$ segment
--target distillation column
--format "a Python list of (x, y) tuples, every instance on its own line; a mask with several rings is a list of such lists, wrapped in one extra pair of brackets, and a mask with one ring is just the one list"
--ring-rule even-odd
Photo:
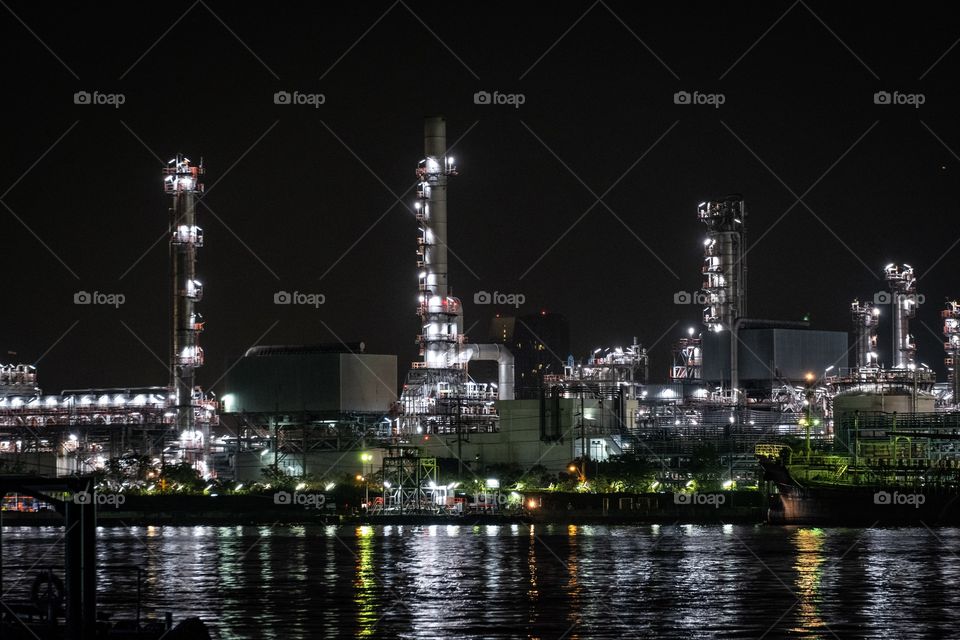
[(946, 354), (945, 363), (948, 375), (948, 382), (952, 397), (951, 403), (955, 406), (960, 406), (960, 371), (958, 367), (960, 363), (960, 302), (954, 301), (948, 301), (942, 315), (944, 322), (943, 332), (945, 339), (944, 345)]
[(178, 155), (164, 170), (164, 192), (172, 195), (172, 206), (170, 210), (170, 260), (172, 305), (170, 342), (171, 346), (170, 359), (170, 403), (176, 414), (176, 424), (180, 434), (188, 433), (190, 438), (195, 434), (197, 401), (195, 390), (195, 371), (203, 362), (203, 353), (198, 339), (203, 327), (202, 317), (196, 312), (195, 305), (202, 297), (202, 287), (196, 275), (197, 250), (203, 243), (203, 231), (196, 223), (196, 196), (204, 190), (198, 178), (204, 173), (202, 165), (192, 165), (188, 158)]
[(871, 303), (863, 303), (855, 299), (851, 305), (851, 318), (853, 322), (855, 335), (855, 347), (856, 367), (861, 368), (871, 368), (876, 366), (877, 355), (876, 351), (877, 341), (877, 327), (879, 319), (880, 310)]
[(707, 226), (707, 237), (704, 242), (703, 289), (707, 297), (707, 305), (704, 310), (704, 323), (710, 330), (717, 331), (732, 329), (737, 318), (746, 317), (745, 210), (744, 201), (738, 196), (729, 196), (721, 200), (701, 203), (698, 208), (698, 217)]
[(418, 339), (423, 357), (423, 367), (433, 369), (446, 369), (455, 365), (458, 346), (461, 340), (462, 324), (462, 308), (459, 299), (449, 295), (447, 245), (447, 181), (449, 176), (457, 175), (453, 159), (446, 156), (446, 138), (445, 119), (441, 117), (425, 118), (424, 129), (425, 158), (419, 162), (416, 173), (419, 181), (417, 189), (416, 216), (421, 226), (418, 242), (419, 290), (419, 315), (421, 319), (422, 331)]
[(886, 266), (884, 270), (891, 296), (890, 302), (892, 313), (893, 341), (893, 354), (894, 368), (901, 369), (911, 369), (915, 367), (916, 346), (910, 333), (909, 320), (915, 316), (918, 299), (916, 292), (916, 282), (913, 269), (910, 265), (903, 265), (891, 264)]

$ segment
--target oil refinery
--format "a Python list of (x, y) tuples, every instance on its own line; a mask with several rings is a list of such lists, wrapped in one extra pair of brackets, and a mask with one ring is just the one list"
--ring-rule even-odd
[[(392, 479), (388, 502), (403, 506), (419, 489), (436, 483), (437, 461), (452, 460), (476, 476), (495, 464), (584, 474), (587, 464), (625, 455), (657, 461), (659, 487), (683, 487), (692, 457), (706, 446), (716, 453), (729, 482), (755, 484), (762, 478), (756, 448), (785, 442), (830, 443), (844, 436), (843, 420), (873, 416), (952, 416), (957, 411), (960, 305), (949, 300), (941, 311), (947, 379), (938, 381), (933, 370), (919, 360), (910, 325), (924, 301), (910, 264), (889, 264), (881, 270), (888, 290), (850, 303), (850, 332), (813, 328), (807, 320), (752, 317), (747, 307), (747, 202), (737, 194), (706, 200), (689, 212), (703, 224), (702, 288), (689, 296), (703, 306), (702, 326), (689, 328), (673, 345), (671, 362), (653, 363), (640, 326), (622, 344), (599, 347), (582, 358), (552, 351), (567, 339), (542, 340), (538, 332), (565, 332), (562, 318), (543, 312), (542, 317), (499, 318), (492, 339), (475, 343), (465, 332), (464, 306), (453, 291), (448, 265), (448, 242), (456, 227), (448, 202), (459, 168), (448, 152), (446, 120), (431, 116), (424, 121), (424, 150), (416, 166), (415, 257), (396, 285), (417, 281), (411, 300), (410, 333), (421, 355), (397, 380), (397, 355), (367, 353), (364, 343), (254, 346), (229, 370), (219, 400), (197, 383), (205, 355), (199, 341), (205, 323), (199, 309), (203, 294), (197, 261), (205, 238), (196, 213), (206, 167), (178, 154), (162, 172), (163, 193), (169, 198), (169, 380), (164, 384), (69, 389), (53, 395), (42, 393), (36, 367), (24, 364), (5, 364), (0, 371), (0, 463), (5, 469), (60, 476), (90, 473), (123, 456), (146, 457), (155, 465), (188, 464), (204, 477), (256, 482), (268, 469), (294, 477), (326, 477), (380, 470)], [(892, 362), (884, 366), (878, 356), (879, 318), (890, 314)], [(476, 374), (478, 363), (489, 363), (496, 373), (487, 380)], [(651, 369), (667, 374), (658, 382)]]

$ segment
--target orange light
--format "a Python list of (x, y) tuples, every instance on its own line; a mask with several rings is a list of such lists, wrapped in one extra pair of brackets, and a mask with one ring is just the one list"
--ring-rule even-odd
[(536, 500), (532, 499), (530, 499), (527, 504), (529, 509), (533, 509), (537, 507), (537, 505)]
[(577, 468), (576, 466), (571, 464), (568, 468), (569, 471), (572, 472), (577, 472)]

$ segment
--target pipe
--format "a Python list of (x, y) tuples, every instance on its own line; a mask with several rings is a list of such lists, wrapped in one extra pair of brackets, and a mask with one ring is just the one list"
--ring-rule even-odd
[(445, 173), (446, 163), (446, 122), (442, 116), (424, 118), (424, 150), (427, 163), (434, 162), (438, 165), (436, 169), (428, 166), (428, 170), (432, 174), (429, 187), (429, 226), (433, 236), (433, 246), (429, 249), (430, 255), (428, 261), (432, 277), (433, 294), (444, 300), (449, 294), (448, 284), (447, 229), (447, 178)]
[(462, 346), (459, 355), (459, 361), (463, 364), (471, 360), (494, 361), (498, 362), (498, 400), (513, 400), (515, 397), (514, 393), (515, 371), (513, 354), (503, 345), (497, 344), (467, 344)]

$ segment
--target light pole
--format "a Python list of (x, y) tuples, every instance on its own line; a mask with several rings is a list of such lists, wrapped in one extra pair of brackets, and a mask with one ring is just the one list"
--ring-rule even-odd
[[(372, 462), (373, 457), (371, 453), (365, 453), (367, 452), (361, 454), (362, 468), (362, 475), (364, 479), (365, 489), (365, 502), (368, 510), (370, 509), (369, 502), (369, 475), (366, 468), (367, 463)], [(371, 467), (371, 473), (372, 471), (372, 465)]]

